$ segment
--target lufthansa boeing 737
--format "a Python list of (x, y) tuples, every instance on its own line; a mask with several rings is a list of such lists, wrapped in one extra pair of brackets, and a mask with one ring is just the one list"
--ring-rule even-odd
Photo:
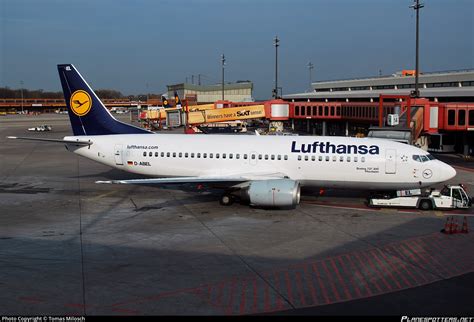
[(146, 179), (99, 181), (96, 183), (119, 184), (147, 184), (151, 185), (196, 183), (222, 187), (225, 191), (220, 200), (221, 204), (228, 205), (237, 197), (255, 206), (295, 207), (300, 202), (300, 186), (378, 190), (397, 190), (421, 188), (446, 181), (456, 176), (456, 171), (450, 166), (438, 160), (423, 150), (413, 146), (387, 140), (364, 138), (314, 136), (267, 136), (156, 134), (115, 119), (72, 64), (57, 65), (74, 136), (56, 140), (50, 139), (9, 137), (19, 139), (39, 140), (64, 143), (68, 150), (82, 156), (117, 169), (148, 176)]

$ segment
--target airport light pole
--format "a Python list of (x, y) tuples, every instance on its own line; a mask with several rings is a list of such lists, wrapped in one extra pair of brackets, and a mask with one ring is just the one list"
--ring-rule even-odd
[(310, 60), (307, 65), (309, 72), (309, 88), (311, 92), (312, 78), (312, 71), (314, 68), (314, 64), (310, 63), (312, 62)]
[(225, 61), (225, 57), (223, 53), (221, 57), (222, 69), (222, 100), (224, 100), (224, 77)]
[(278, 98), (278, 50), (279, 42), (278, 36), (275, 36), (274, 40), (275, 52), (275, 87), (273, 91), (273, 98)]
[(424, 4), (420, 3), (420, 0), (414, 0), (414, 4), (409, 8), (413, 8), (416, 12), (416, 56), (415, 77), (415, 89), (412, 93), (412, 97), (418, 98), (420, 93), (419, 92), (419, 39), (419, 9), (423, 8)]
[(24, 112), (24, 103), (23, 88), (24, 83), (22, 79), (20, 82), (21, 88), (21, 109), (23, 115)]

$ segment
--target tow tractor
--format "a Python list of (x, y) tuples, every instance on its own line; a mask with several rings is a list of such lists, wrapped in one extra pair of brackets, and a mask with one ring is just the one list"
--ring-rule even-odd
[(398, 191), (393, 193), (380, 194), (369, 197), (368, 202), (369, 206), (376, 207), (405, 207), (418, 208), (422, 210), (439, 209), (465, 209), (470, 208), (474, 200), (474, 198), (467, 195), (464, 185), (461, 184), (457, 185), (445, 185), (442, 190), (429, 189), (429, 190), (423, 192), (419, 189)]

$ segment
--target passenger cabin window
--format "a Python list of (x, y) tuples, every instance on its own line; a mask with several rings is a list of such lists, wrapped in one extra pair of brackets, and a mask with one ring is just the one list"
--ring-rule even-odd
[(226, 157), (226, 153), (223, 153), (222, 158), (225, 159)]
[(271, 160), (275, 160), (275, 155), (271, 155)]
[(316, 161), (316, 156), (312, 155), (314, 156), (311, 156), (311, 160), (314, 161)]
[(163, 152), (161, 152), (161, 157), (164, 157), (165, 155), (165, 153)]
[(260, 153), (258, 156), (259, 161), (260, 160), (262, 160), (262, 155)]
[(298, 155), (298, 161), (301, 161), (302, 158), (301, 155)]
[(337, 157), (335, 156), (333, 156), (332, 160), (334, 163), (337, 159)]
[(173, 152), (173, 158), (177, 157), (176, 156), (176, 152)]
[(203, 153), (203, 158), (207, 158), (207, 153)]
[(470, 110), (469, 109), (468, 115), (469, 122), (468, 120), (469, 127), (470, 126), (474, 126), (474, 109)]
[(155, 152), (155, 157), (158, 157), (159, 155), (159, 153), (157, 152)]
[(181, 151), (178, 155), (181, 159), (182, 156), (182, 153)]
[(144, 153), (143, 151), (143, 156), (146, 157), (147, 155), (146, 150)]
[(251, 157), (251, 159), (255, 159), (255, 154), (252, 154)]
[(247, 156), (249, 155), (245, 154), (243, 156), (245, 160), (249, 157)]
[(209, 156), (209, 158), (213, 158), (213, 153), (210, 153)]
[(356, 155), (354, 158), (354, 162), (358, 162), (358, 157)]
[(167, 152), (167, 157), (170, 157), (170, 152)]
[(285, 155), (284, 158), (284, 160), (288, 160), (288, 155)]
[(197, 153), (197, 158), (201, 158), (201, 153)]
[(185, 154), (185, 158), (188, 158), (189, 154), (186, 152)]
[(270, 156), (266, 155), (264, 156), (266, 161), (267, 159), (268, 161), (268, 157)]
[(328, 162), (330, 159), (330, 157), (328, 156), (326, 156), (325, 160)]
[(220, 158), (219, 157), (219, 153), (216, 153), (216, 159)]
[(365, 162), (365, 157), (361, 157), (361, 162)]
[(319, 161), (322, 161), (323, 159), (322, 155), (321, 157), (320, 155), (318, 158)]
[(231, 154), (233, 153), (229, 154), (229, 159), (233, 159), (233, 154)]
[(149, 152), (149, 157), (152, 157), (153, 156), (153, 152)]
[(305, 161), (307, 161), (309, 160), (309, 156), (305, 155), (305, 159), (304, 157)]
[(344, 161), (344, 157), (342, 156), (340, 156), (339, 161), (342, 162)]
[(278, 155), (277, 158), (277, 160), (281, 160), (281, 155)]

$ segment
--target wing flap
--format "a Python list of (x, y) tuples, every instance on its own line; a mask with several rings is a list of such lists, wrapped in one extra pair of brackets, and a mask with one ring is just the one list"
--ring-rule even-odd
[(282, 179), (286, 177), (283, 173), (269, 173), (265, 174), (261, 173), (256, 174), (248, 173), (246, 174), (242, 174), (211, 176), (176, 177), (155, 178), (143, 179), (119, 180), (97, 181), (95, 182), (99, 184), (149, 184), (153, 185), (166, 184), (175, 184), (198, 183), (224, 183), (222, 182), (231, 183), (240, 183), (250, 181), (255, 181), (277, 179)]

